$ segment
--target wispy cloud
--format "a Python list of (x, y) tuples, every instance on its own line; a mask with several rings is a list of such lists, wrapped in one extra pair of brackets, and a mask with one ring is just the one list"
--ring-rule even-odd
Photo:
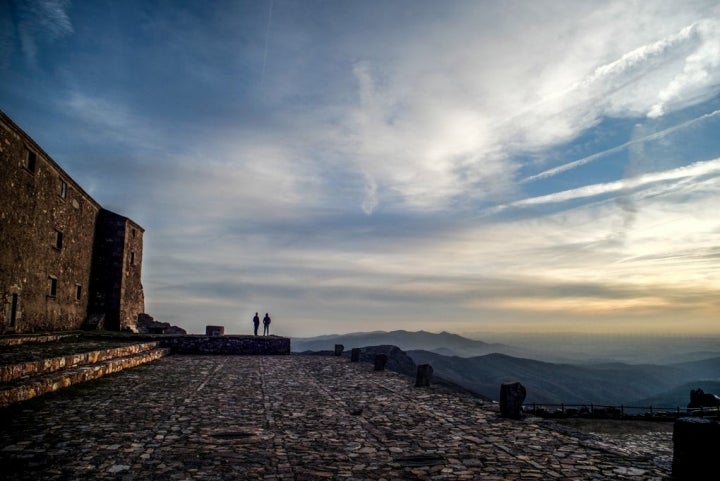
[(27, 60), (30, 64), (35, 64), (40, 43), (51, 42), (73, 33), (73, 25), (67, 12), (70, 6), (70, 0), (29, 0), (18, 2), (9, 2), (6, 8), (15, 9), (17, 22), (15, 26), (21, 49)]
[(561, 202), (630, 190), (654, 183), (691, 177), (696, 177), (720, 172), (720, 158), (711, 160), (698, 162), (666, 171), (647, 174), (612, 182), (591, 185), (541, 196), (520, 200), (504, 206), (498, 206), (502, 209), (509, 206), (518, 207)]
[(715, 111), (681, 123), (654, 133), (640, 137), (611, 148), (547, 170), (520, 180), (521, 184), (548, 178), (608, 156), (608, 155), (622, 151), (634, 145), (650, 141), (655, 141), (661, 139), (666, 136), (706, 120), (716, 117), (720, 114), (720, 109)]

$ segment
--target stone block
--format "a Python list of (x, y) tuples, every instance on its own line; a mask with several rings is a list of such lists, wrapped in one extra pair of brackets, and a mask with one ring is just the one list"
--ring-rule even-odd
[(361, 349), (359, 348), (352, 348), (351, 353), (351, 357), (350, 362), (359, 362), (360, 358)]
[(380, 371), (384, 370), (386, 365), (388, 361), (388, 356), (385, 354), (380, 353), (382, 354), (376, 354), (374, 358), (374, 370), (376, 371)]
[(209, 325), (207, 326), (206, 327), (206, 336), (215, 337), (224, 335), (224, 326), (217, 326)]
[(673, 429), (673, 456), (672, 471), (673, 479), (680, 481), (685, 480), (700, 481), (718, 479), (718, 470), (716, 457), (720, 443), (720, 425), (716, 422), (706, 418), (692, 417), (676, 419)]
[(344, 345), (340, 344), (335, 344), (334, 351), (334, 355), (337, 356), (341, 356), (344, 350)]
[(429, 364), (423, 364), (417, 366), (416, 380), (415, 387), (426, 387), (430, 386), (430, 381), (432, 377), (433, 373), (433, 367)]
[(524, 400), (526, 397), (526, 389), (522, 384), (518, 382), (512, 383), (505, 383), (501, 385), (500, 398), (500, 412), (502, 417), (516, 419), (520, 419)]

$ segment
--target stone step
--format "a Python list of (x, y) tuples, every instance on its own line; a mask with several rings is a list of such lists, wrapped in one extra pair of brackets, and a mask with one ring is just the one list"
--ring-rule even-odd
[(55, 342), (68, 337), (72, 337), (75, 335), (69, 334), (27, 334), (25, 335), (8, 335), (0, 337), (0, 347), (5, 346), (15, 346), (29, 344), (35, 344)]
[(150, 348), (120, 357), (114, 357), (93, 363), (66, 368), (50, 373), (30, 377), (10, 383), (0, 384), (0, 407), (2, 407), (38, 396), (43, 395), (74, 384), (95, 380), (105, 375), (117, 372), (156, 360), (169, 354), (170, 350), (165, 348)]
[(115, 358), (124, 357), (157, 348), (158, 342), (147, 342), (126, 345), (104, 349), (70, 354), (43, 359), (4, 365), (0, 365), (0, 383), (9, 383), (29, 377), (47, 374), (64, 369), (101, 362)]

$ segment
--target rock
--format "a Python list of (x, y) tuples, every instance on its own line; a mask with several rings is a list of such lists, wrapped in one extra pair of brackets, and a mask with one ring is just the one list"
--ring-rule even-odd
[(344, 348), (344, 345), (340, 344), (335, 344), (334, 351), (334, 355), (337, 356), (341, 356), (343, 352)]
[(378, 346), (371, 346), (363, 347), (361, 351), (359, 360), (362, 362), (375, 363), (376, 355), (383, 354), (387, 356), (387, 361), (385, 365), (385, 369), (389, 370), (410, 376), (415, 376), (416, 372), (416, 367), (415, 363), (404, 351), (393, 345), (380, 345)]
[(709, 393), (705, 393), (702, 389), (698, 388), (697, 390), (691, 390), (690, 395), (690, 402), (687, 407), (691, 409), (695, 409), (707, 407), (715, 407), (720, 406), (720, 396), (713, 394)]
[(153, 316), (143, 313), (139, 313), (136, 329), (134, 332), (144, 334), (163, 334), (186, 335), (187, 333), (185, 329), (179, 327), (166, 322), (159, 322), (154, 320)]

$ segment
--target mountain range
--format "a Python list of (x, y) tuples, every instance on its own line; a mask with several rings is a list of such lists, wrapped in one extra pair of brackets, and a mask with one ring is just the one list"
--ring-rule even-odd
[(463, 337), (459, 335), (446, 332), (434, 333), (423, 331), (414, 332), (402, 330), (388, 332), (382, 331), (364, 332), (336, 335), (329, 335), (310, 338), (292, 338), (292, 350), (296, 352), (311, 351), (333, 350), (335, 344), (343, 344), (346, 350), (355, 347), (381, 345), (394, 345), (406, 351), (411, 350), (424, 350), (441, 354), (468, 357), (494, 353), (502, 353), (510, 355), (519, 355), (527, 351), (518, 349), (499, 343), (488, 343)]
[(440, 333), (397, 331), (389, 332), (377, 331), (366, 333), (359, 333), (292, 340), (293, 352), (332, 350), (335, 344), (343, 344), (345, 349), (378, 345), (394, 345), (406, 351), (416, 364), (432, 364), (434, 375), (485, 397), (498, 400), (501, 383), (519, 381), (524, 385), (527, 391), (526, 403), (555, 404), (650, 406), (657, 408), (683, 408), (689, 401), (689, 389), (701, 388), (707, 392), (720, 392), (720, 351), (709, 351), (706, 359), (679, 363), (657, 364), (632, 364), (621, 362), (600, 362), (562, 363), (542, 361), (528, 357), (529, 351), (498, 343), (488, 343), (445, 332)]

